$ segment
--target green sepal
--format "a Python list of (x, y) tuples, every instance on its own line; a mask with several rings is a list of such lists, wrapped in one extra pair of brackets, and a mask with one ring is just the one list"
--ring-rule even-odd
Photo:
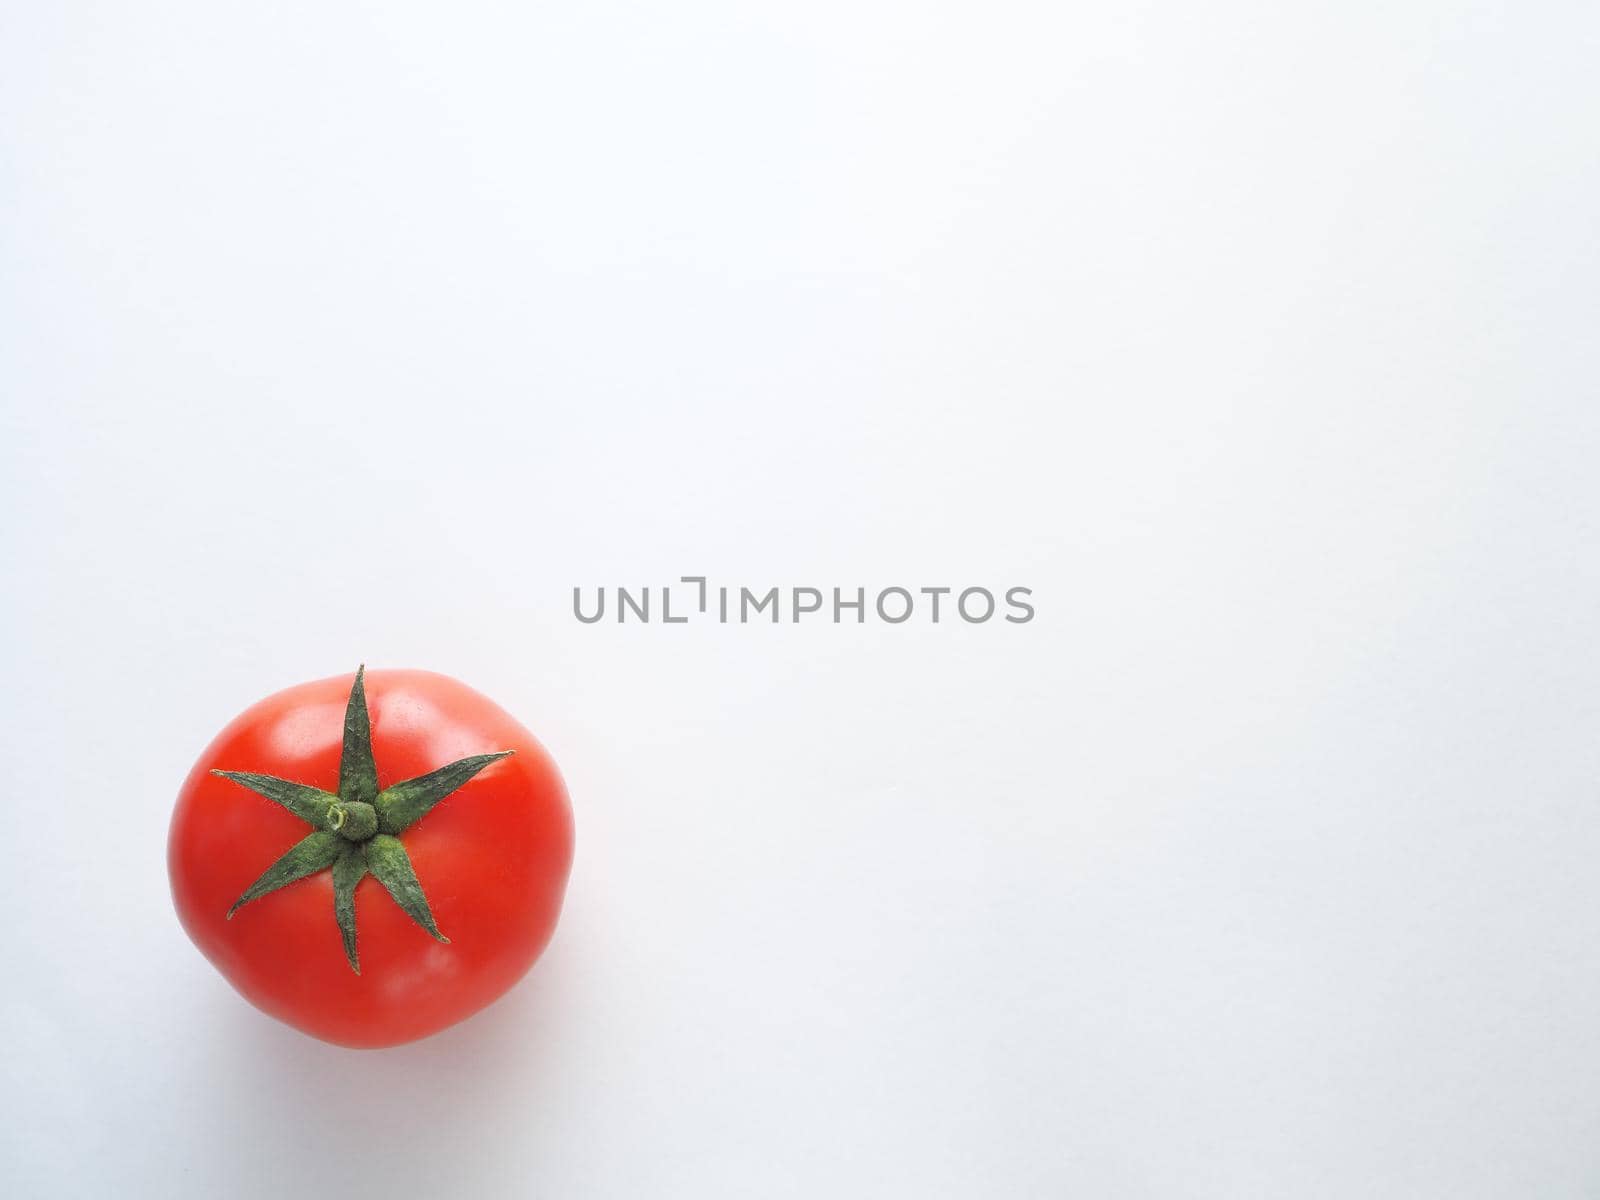
[(358, 954), (354, 899), (356, 886), (368, 870), (362, 846), (344, 842), (344, 848), (332, 865), (335, 917), (341, 934), (345, 955), (353, 971), (359, 975), (360, 969)]
[(264, 872), (240, 897), (225, 914), (229, 920), (240, 907), (260, 897), (305, 877), (327, 868), (334, 863), (347, 843), (333, 833), (319, 830), (307, 836), (293, 846)]
[(448, 943), (449, 939), (439, 932), (422, 888), (403, 845), (397, 837), (380, 833), (365, 843), (366, 867), (385, 888), (402, 910), (437, 940)]
[(337, 797), (311, 786), (257, 773), (219, 770), (213, 769), (211, 774), (227, 779), (279, 804), (299, 818), (319, 827), (325, 826), (328, 809), (337, 801)]
[(389, 834), (398, 834), (425, 815), (440, 801), (456, 790), (490, 764), (513, 753), (509, 750), (463, 758), (420, 776), (394, 784), (379, 793), (374, 803), (379, 819), (379, 830)]
[(370, 719), (364, 691), (364, 665), (358, 669), (348, 701), (344, 722), (339, 784), (339, 800), (372, 804), (378, 792), (376, 771), (371, 742)]

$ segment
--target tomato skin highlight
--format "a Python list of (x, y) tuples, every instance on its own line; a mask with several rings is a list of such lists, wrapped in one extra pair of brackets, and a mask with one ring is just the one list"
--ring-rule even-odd
[(334, 917), (333, 880), (325, 870), (247, 904), (228, 920), (227, 910), (268, 866), (309, 832), (308, 825), (283, 808), (209, 772), (215, 769), (266, 773), (335, 792), (350, 674), (306, 683), (266, 697), (231, 722), (203, 752), (180, 790), (169, 833), (168, 864), (175, 907), (189, 937), (239, 993), (262, 1011), (317, 1038), (347, 1047), (380, 1048), (423, 1038), (471, 1015), (501, 996), (529, 970), (554, 932), (573, 858), (573, 821), (566, 790), (554, 763), (534, 736), (490, 700), (450, 677), (417, 670), (378, 670), (364, 676), (380, 789), (459, 759), (504, 750), (516, 752), (486, 767), (404, 832), (402, 839), (447, 945), (436, 941), (404, 913), (370, 874), (357, 885), (355, 899), (361, 974), (348, 966)]

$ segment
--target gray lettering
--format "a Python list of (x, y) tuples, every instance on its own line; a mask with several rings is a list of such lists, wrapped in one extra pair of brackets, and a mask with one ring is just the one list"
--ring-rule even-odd
[(593, 617), (585, 617), (581, 609), (580, 598), (581, 588), (573, 587), (573, 608), (574, 614), (581, 623), (595, 623), (601, 620), (604, 614), (605, 606), (605, 588), (597, 588), (597, 608)]
[[(983, 623), (991, 618), (995, 609), (995, 598), (987, 589), (980, 587), (973, 587), (963, 591), (958, 598), (958, 607), (961, 617), (970, 623)], [(980, 594), (988, 606), (981, 617), (972, 617), (967, 610), (967, 599), (974, 594)]]
[(1031, 596), (1032, 592), (1030, 588), (1024, 587), (1013, 587), (1006, 592), (1007, 603), (1012, 607), (1024, 611), (1027, 615), (1019, 617), (1008, 614), (1005, 619), (1012, 623), (1026, 623), (1032, 620), (1035, 614), (1034, 606), (1016, 598), (1019, 594), (1023, 596)]
[(753, 610), (759, 614), (770, 604), (772, 612), (772, 622), (777, 624), (779, 616), (778, 589), (775, 585), (758, 601), (753, 593), (747, 588), (740, 588), (741, 597), (740, 616), (741, 623), (748, 623), (751, 602), (755, 601)]
[[(914, 606), (913, 598), (908, 590), (898, 587), (890, 587), (880, 592), (877, 598), (876, 607), (879, 617), (889, 623), (902, 623), (910, 617)], [(899, 617), (890, 617), (884, 605), (885, 598), (892, 594), (897, 594), (904, 598), (905, 608)]]
[[(815, 588), (803, 587), (798, 587), (793, 590), (793, 611), (792, 622), (798, 623), (803, 613), (815, 612), (821, 609), (823, 598), (821, 591)], [(815, 599), (813, 603), (802, 605), (801, 598), (804, 593)]]
[(699, 588), (699, 610), (702, 614), (707, 610), (707, 579), (703, 576), (683, 576), (680, 581), (686, 583), (697, 583)]
[(642, 606), (636, 602), (627, 590), (620, 586), (616, 588), (617, 600), (618, 623), (624, 623), (626, 616), (626, 610), (631, 608), (639, 619), (645, 623), (649, 623), (649, 587), (641, 588)]

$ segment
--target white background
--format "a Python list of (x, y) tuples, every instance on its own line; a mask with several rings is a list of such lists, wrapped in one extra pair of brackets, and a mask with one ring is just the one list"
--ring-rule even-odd
[[(4, 597), (0, 1190), (15, 1196), (1083, 1197), (1590, 1197), (1600, 1194), (1600, 485), (1597, 9), (1575, 2), (898, 3), (34, 5), (9, 0), (0, 41)], [(319, 1045), (249, 1009), (189, 945), (170, 910), (163, 847), (174, 790), (212, 733), (260, 694), (366, 663), (451, 672), (519, 714), (563, 765), (577, 807), (578, 858), (557, 942), (528, 979), (491, 1011), (423, 1044), (366, 1054)], [(688, 572), (747, 586), (1033, 586), (1031, 625), (581, 626), (570, 615), (572, 586), (660, 585)]]

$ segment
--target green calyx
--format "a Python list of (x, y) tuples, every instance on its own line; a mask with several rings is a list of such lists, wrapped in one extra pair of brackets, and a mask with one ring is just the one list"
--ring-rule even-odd
[(399, 834), (426, 815), (432, 808), (491, 763), (514, 752), (508, 750), (466, 758), (379, 791), (362, 668), (356, 674), (347, 705), (337, 794), (268, 775), (220, 770), (212, 771), (283, 807), (315, 828), (267, 869), (227, 911), (229, 920), (245, 905), (298, 880), (331, 869), (335, 895), (334, 914), (350, 967), (359, 975), (354, 904), (355, 886), (370, 872), (408, 916), (439, 941), (449, 943), (439, 931)]

